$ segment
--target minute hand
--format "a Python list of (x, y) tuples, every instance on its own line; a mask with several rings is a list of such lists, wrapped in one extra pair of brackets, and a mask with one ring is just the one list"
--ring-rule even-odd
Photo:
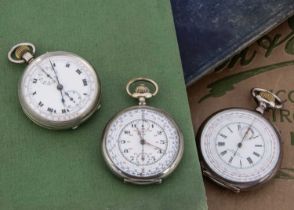
[(145, 142), (144, 143), (153, 147), (156, 149), (160, 150), (164, 150), (163, 149), (150, 143), (145, 140)]
[(61, 101), (63, 104), (63, 106), (65, 102), (62, 90), (63, 89), (63, 85), (59, 82), (59, 77), (58, 79), (57, 73), (50, 59), (49, 60), (50, 64), (53, 71), (55, 75), (58, 85), (57, 84), (57, 89), (60, 91), (61, 97), (62, 98)]
[(243, 147), (242, 146), (242, 144), (246, 137), (253, 124), (255, 120), (255, 117), (252, 122), (248, 128), (247, 129), (242, 139), (240, 140), (242, 141), (238, 143), (237, 148), (232, 157), (231, 162), (232, 160), (236, 155), (237, 151), (238, 153), (239, 148)]

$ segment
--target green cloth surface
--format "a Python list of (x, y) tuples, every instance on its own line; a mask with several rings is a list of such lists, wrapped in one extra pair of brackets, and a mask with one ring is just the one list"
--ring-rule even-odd
[[(6, 1), (0, 0), (0, 118), (0, 209), (7, 210), (106, 210), (118, 209), (130, 210), (134, 209), (147, 210), (173, 210), (206, 209), (206, 199), (197, 156), (185, 87), (169, 0), (150, 0), (146, 1), (126, 0), (48, 0)], [(161, 88), (159, 94), (149, 101), (149, 105), (164, 109), (172, 115), (183, 131), (185, 140), (185, 150), (183, 159), (176, 171), (160, 185), (138, 186), (124, 183), (110, 172), (102, 158), (101, 141), (103, 130), (107, 122), (116, 112), (137, 103), (126, 94), (125, 85), (130, 78), (145, 76), (156, 80)], [(63, 50), (75, 53), (85, 58), (94, 66), (102, 81), (102, 108), (85, 123), (76, 130), (60, 131), (52, 131), (39, 127), (29, 120), (21, 110), (17, 94), (18, 82), (26, 65), (11, 64), (7, 59), (7, 52), (14, 44), (25, 41), (32, 42), (37, 48), (36, 56), (49, 51)]]

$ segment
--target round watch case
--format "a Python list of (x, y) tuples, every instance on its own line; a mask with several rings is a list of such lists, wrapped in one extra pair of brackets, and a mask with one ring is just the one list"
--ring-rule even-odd
[[(75, 129), (82, 123), (90, 117), (94, 112), (100, 108), (101, 98), (101, 84), (99, 78), (94, 69), (85, 59), (73, 53), (66, 52), (62, 51), (48, 52), (39, 56), (35, 58), (32, 56), (35, 52), (35, 48), (33, 44), (29, 43), (21, 43), (16, 45), (9, 51), (8, 56), (9, 60), (14, 63), (28, 63), (19, 81), (18, 89), (18, 93), (19, 99), (22, 109), (27, 116), (36, 124), (42, 127), (55, 130), (68, 129), (70, 128)], [(84, 70), (91, 75), (91, 91), (93, 91), (92, 96), (89, 100), (90, 100), (85, 107), (81, 107), (74, 116), (68, 119), (64, 120), (57, 120), (52, 117), (52, 119), (49, 119), (41, 115), (34, 107), (30, 106), (25, 91), (26, 86), (25, 81), (27, 76), (33, 71), (34, 67), (39, 65), (42, 61), (51, 57), (57, 57), (62, 56), (73, 60), (78, 63), (82, 65)], [(58, 77), (55, 78), (58, 82)]]
[[(262, 116), (265, 110), (269, 108), (274, 109), (280, 109), (282, 106), (282, 101), (275, 95), (269, 91), (259, 88), (253, 88), (251, 92), (255, 100), (259, 105), (256, 109), (256, 112), (245, 108), (231, 108), (223, 109), (214, 113), (207, 118), (201, 125), (197, 133), (196, 142), (200, 158), (200, 162), (202, 169), (203, 175), (209, 178), (216, 183), (237, 193), (244, 191), (250, 190), (260, 186), (272, 179), (277, 173), (281, 165), (282, 156), (282, 152), (281, 137), (277, 129), (269, 120)], [(260, 122), (263, 121), (267, 126), (271, 128), (276, 141), (278, 148), (278, 154), (273, 152), (273, 155), (278, 155), (275, 163), (267, 174), (261, 176), (257, 179), (249, 181), (241, 181), (231, 180), (223, 175), (222, 174), (220, 169), (213, 169), (210, 165), (212, 164), (211, 160), (206, 160), (203, 153), (205, 150), (201, 147), (205, 145), (202, 136), (207, 125), (213, 126), (211, 123), (221, 120), (220, 116), (229, 115), (230, 111), (232, 113), (237, 112), (249, 115), (255, 116), (253, 122), (247, 126), (245, 134), (242, 134), (243, 138), (237, 145), (240, 149), (246, 136), (254, 121), (258, 118)], [(216, 134), (226, 139), (226, 136), (222, 136), (221, 133)], [(221, 142), (220, 145), (221, 146), (225, 144), (225, 142)], [(236, 155), (237, 151), (234, 151), (233, 157)], [(230, 131), (234, 132), (229, 128), (226, 129)], [(219, 140), (215, 139), (215, 144)], [(240, 164), (242, 169), (241, 161), (240, 159)], [(254, 154), (257, 156), (260, 154)], [(206, 156), (210, 154), (205, 154)], [(246, 159), (250, 162), (250, 160)], [(231, 159), (232, 162), (232, 156)]]
[(234, 107), (230, 107), (232, 108), (228, 108), (220, 110), (210, 115), (201, 125), (197, 133), (196, 138), (196, 142), (199, 155), (200, 159), (200, 163), (202, 170), (203, 175), (207, 177), (217, 184), (230, 190), (237, 193), (244, 191), (252, 190), (261, 186), (272, 179), (277, 173), (281, 165), (283, 153), (282, 150), (281, 137), (276, 127), (268, 120), (261, 115), (260, 116), (270, 124), (278, 137), (279, 141), (280, 152), (279, 156), (278, 161), (273, 170), (266, 176), (255, 181), (245, 183), (243, 182), (237, 182), (230, 180), (227, 179), (223, 177), (219, 174), (214, 171), (205, 160), (202, 153), (201, 148), (201, 135), (204, 128), (208, 121), (214, 117), (216, 115), (225, 111), (232, 110), (242, 110), (258, 114), (257, 112), (253, 112), (252, 110), (244, 108)]
[[(178, 166), (183, 155), (184, 148), (183, 135), (181, 131), (175, 122), (170, 115), (166, 112), (160, 109), (153, 107), (144, 105), (144, 106), (140, 105), (138, 106), (133, 106), (125, 109), (116, 114), (108, 123), (104, 131), (102, 145), (102, 153), (105, 160), (107, 164), (113, 173), (124, 180), (126, 182), (142, 185), (147, 184), (157, 183), (161, 183), (163, 178), (165, 178), (173, 172), (177, 167)], [(177, 155), (172, 164), (165, 170), (158, 174), (154, 176), (145, 177), (133, 176), (129, 174), (126, 173), (117, 167), (110, 158), (106, 148), (106, 138), (110, 128), (111, 124), (120, 116), (124, 113), (133, 110), (139, 110), (142, 109), (147, 109), (160, 113), (160, 114), (165, 116), (173, 125), (176, 129), (178, 133), (179, 137), (179, 150)]]
[[(136, 78), (129, 81), (126, 87), (128, 95), (139, 100), (139, 105), (130, 107), (123, 110), (116, 114), (108, 123), (104, 131), (102, 145), (102, 153), (106, 163), (113, 173), (127, 182), (135, 184), (143, 185), (155, 183), (161, 183), (163, 178), (165, 178), (175, 170), (183, 156), (184, 146), (183, 134), (178, 126), (171, 116), (163, 110), (146, 105), (146, 99), (150, 98), (156, 95), (158, 91), (158, 87), (157, 83), (150, 79), (146, 78)], [(120, 142), (128, 142), (128, 150), (132, 150), (132, 158), (128, 159), (120, 148)], [(138, 82), (144, 82), (151, 84), (155, 90), (152, 94), (148, 87), (143, 83), (140, 84), (136, 87), (135, 92), (131, 93), (130, 86)], [(145, 162), (150, 153), (151, 157), (150, 162)], [(149, 154), (146, 153), (147, 149), (144, 145), (149, 145)], [(159, 147), (160, 144), (165, 146), (165, 148)], [(144, 123), (147, 123), (147, 127), (145, 127)], [(122, 136), (122, 132), (127, 136)]]

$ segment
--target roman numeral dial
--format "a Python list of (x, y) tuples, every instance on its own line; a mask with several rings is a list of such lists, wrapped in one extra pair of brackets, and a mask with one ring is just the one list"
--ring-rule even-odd
[(213, 172), (227, 180), (231, 180), (234, 182), (240, 182), (255, 181), (261, 179), (265, 176), (269, 176), (276, 166), (280, 156), (280, 142), (278, 134), (271, 124), (261, 115), (256, 112), (244, 109), (237, 108), (233, 108), (218, 112), (206, 121), (206, 123), (202, 128), (200, 135), (200, 147), (203, 158), (205, 162)]
[(97, 97), (99, 92), (99, 88), (97, 78), (95, 71), (78, 57), (71, 54), (63, 54), (57, 55), (48, 53), (44, 58), (32, 63), (29, 67), (29, 73), (24, 74), (24, 77), (22, 82), (24, 98), (28, 108), (32, 110), (33, 114), (40, 115), (48, 121), (60, 122), (78, 118), (79, 116), (86, 116), (85, 112), (90, 112), (94, 107), (97, 102)]
[[(217, 135), (216, 140), (216, 148), (220, 158), (227, 164), (233, 167), (239, 168), (243, 168), (251, 167), (261, 159), (265, 149), (261, 146), (255, 146), (258, 145), (263, 145), (264, 143), (262, 138), (260, 138), (261, 135), (257, 129), (253, 126), (247, 123), (238, 122), (236, 123), (231, 123), (225, 126), (221, 129)], [(247, 153), (250, 152), (250, 154)]]

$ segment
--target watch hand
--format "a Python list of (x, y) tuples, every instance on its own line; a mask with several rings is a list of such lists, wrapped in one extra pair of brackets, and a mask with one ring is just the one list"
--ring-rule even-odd
[(137, 131), (139, 135), (141, 141), (143, 139), (144, 141), (144, 139), (141, 132), (140, 131), (136, 126)]
[(53, 64), (52, 63), (50, 59), (49, 60), (51, 66), (51, 70), (52, 69), (55, 75), (58, 85), (61, 85), (59, 81), (59, 79), (57, 75), (57, 73), (55, 69)]
[(63, 85), (60, 83), (58, 78), (57, 73), (50, 59), (49, 60), (50, 64), (53, 71), (55, 75), (57, 82), (58, 83), (57, 88), (60, 92), (62, 100), (61, 98), (61, 101), (62, 103), (65, 107), (65, 102), (62, 90), (63, 89)]
[(137, 130), (140, 137), (140, 143), (143, 145), (147, 144), (148, 145), (153, 147), (159, 150), (163, 150), (163, 149), (148, 142), (144, 139), (141, 133), (137, 127)]
[(230, 160), (231, 163), (232, 161), (236, 155), (237, 151), (238, 153), (239, 148), (243, 147), (242, 146), (242, 144), (244, 140), (252, 126), (255, 120), (255, 117), (252, 122), (248, 127), (241, 141), (241, 143), (240, 141), (237, 145), (237, 148), (232, 157)]
[(49, 78), (55, 82), (57, 81), (50, 75), (40, 66), (38, 64), (38, 66), (43, 73)]
[(136, 127), (137, 130), (140, 138), (140, 143), (142, 147), (141, 148), (141, 152), (142, 156), (141, 154), (141, 160), (144, 161), (145, 160), (144, 153), (144, 146), (146, 141), (144, 139), (139, 129)]
[(74, 102), (72, 103), (76, 103), (74, 99), (67, 93), (69, 92), (64, 91), (65, 95), (72, 101)]
[(150, 143), (145, 140), (144, 139), (144, 144), (150, 145), (151, 146), (155, 148), (156, 149), (164, 151), (163, 150), (163, 149), (155, 145)]
[(144, 153), (144, 144), (140, 144), (142, 145), (141, 154), (142, 154), (141, 159), (143, 162), (145, 160)]

